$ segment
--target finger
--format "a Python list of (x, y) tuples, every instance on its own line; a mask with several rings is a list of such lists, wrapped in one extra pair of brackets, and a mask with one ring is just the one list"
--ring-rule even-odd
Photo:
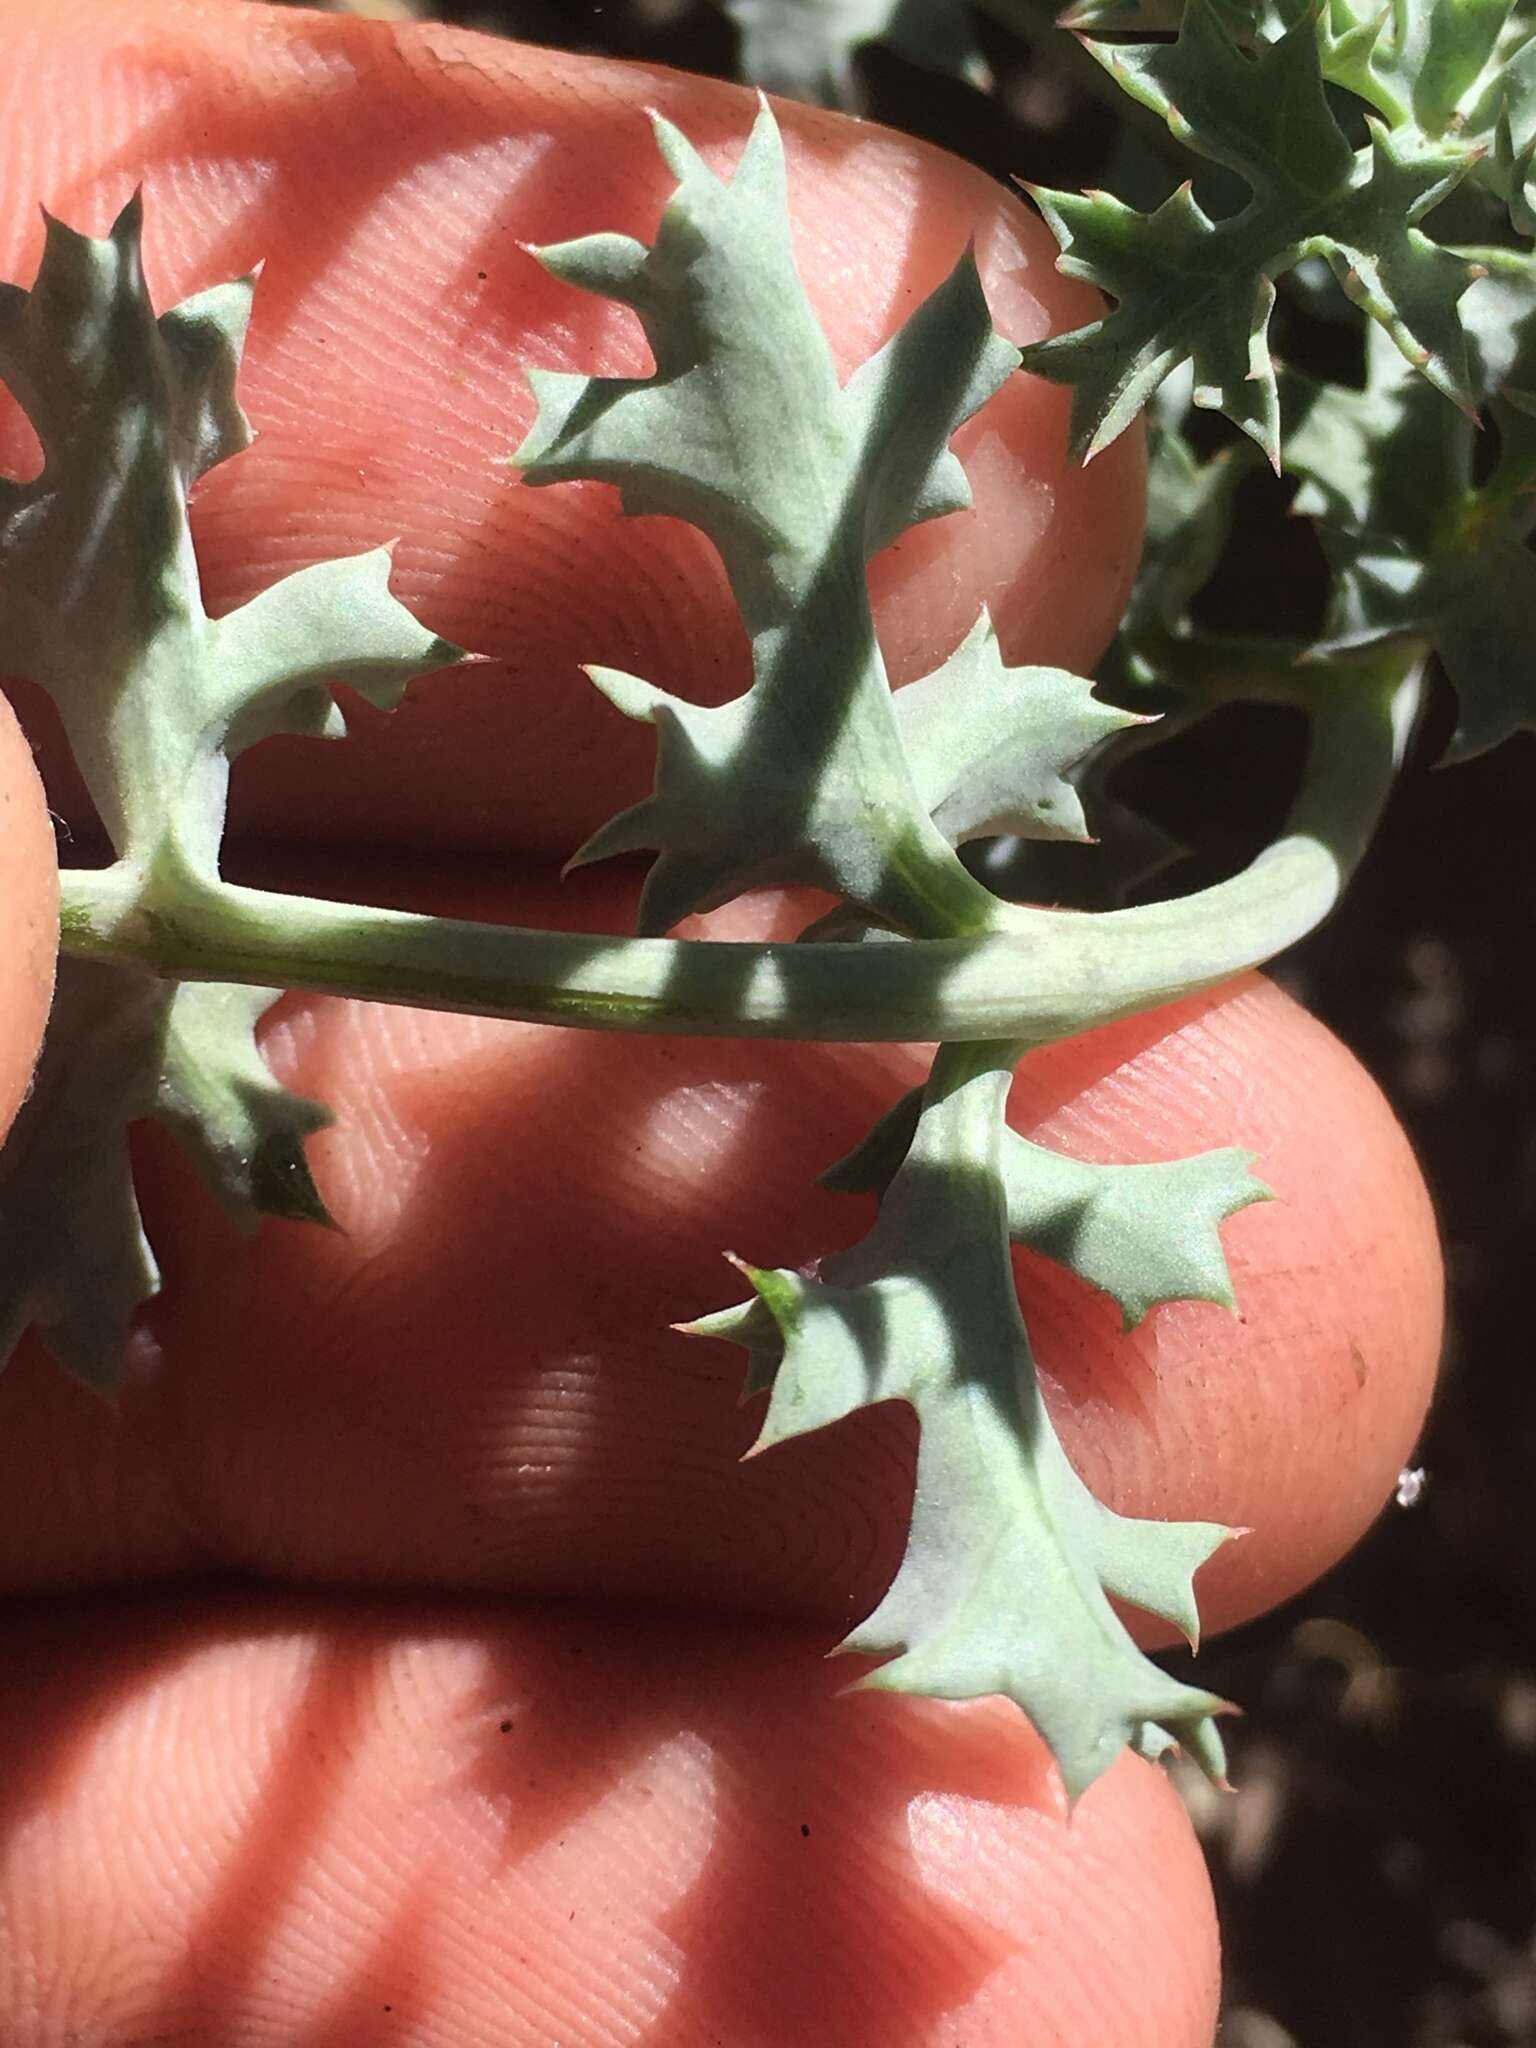
[[(754, 102), (737, 87), (531, 49), (436, 25), (402, 27), (198, 0), (63, 0), (44, 17), (26, 0), (0, 6), (0, 70), (16, 83), (18, 110), (0, 136), (0, 276), (28, 278), (40, 247), (39, 204), (96, 233), (142, 181), (150, 281), (160, 303), (265, 261), (241, 392), (261, 439), (202, 485), (194, 521), (211, 610), (227, 609), (291, 568), (398, 536), (396, 588), (438, 632), (499, 658), (498, 666), (424, 682), (390, 720), (360, 709), (345, 750), (279, 739), (258, 750), (235, 777), (236, 828), (297, 838), (466, 847), (540, 844), (564, 854), (649, 785), (651, 739), (603, 704), (576, 664), (613, 663), (716, 702), (748, 682), (744, 636), (708, 543), (673, 520), (622, 521), (608, 487), (520, 488), (503, 464), (533, 419), (527, 366), (634, 375), (646, 362), (633, 316), (551, 279), (522, 246), (612, 229), (651, 237), (669, 186), (645, 109), (668, 113), (722, 170), (744, 141)], [(1140, 452), (1131, 438), (1087, 471), (1065, 468), (1066, 393), (1018, 376), (960, 436), (977, 506), (898, 542), (874, 567), (878, 619), (897, 680), (928, 671), (991, 604), (1011, 658), (1086, 663), (1111, 632), (1134, 567), (1141, 513)], [(783, 107), (799, 265), (844, 373), (881, 343), (974, 241), (996, 320), (1021, 341), (1087, 316), (1093, 296), (1055, 273), (1049, 233), (982, 174), (919, 143), (802, 107)], [(45, 754), (55, 802), (77, 820), (81, 804), (44, 707), (27, 691), (24, 716), (49, 736)], [(16, 423), (0, 453), (26, 457)]]
[(0, 1139), (9, 1129), (31, 1077), (51, 998), (58, 945), (58, 880), (53, 827), (32, 753), (8, 705), (0, 698)]
[(567, 1610), (518, 1618), (480, 1608), (381, 1609), (270, 1602), (203, 1611), (68, 1610), (35, 1624), (13, 1613), (7, 1634), (26, 1632), (0, 1698), (0, 1748), (9, 1759), (0, 1824), (0, 2030), (10, 2048), (100, 2048), (167, 2039), (198, 2048), (471, 2048), (471, 2044), (780, 2048), (792, 2041), (847, 2048), (1069, 2041), (1077, 2048), (1207, 2048), (1215, 2021), (1215, 1942), (1207, 1880), (1189, 1827), (1161, 1774), (1127, 1756), (1067, 1815), (1038, 1741), (1018, 1714), (992, 1701), (959, 1708), (835, 1693), (851, 1674), (791, 1631)]
[[(77, 1397), (33, 1354), (0, 1382), (0, 1557), (18, 1585), (220, 1563), (312, 1580), (591, 1592), (850, 1620), (868, 1611), (896, 1568), (910, 1502), (914, 1432), (907, 1410), (888, 1404), (740, 1467), (760, 1417), (738, 1403), (742, 1354), (667, 1328), (741, 1296), (721, 1252), (793, 1267), (855, 1239), (871, 1206), (811, 1184), (923, 1070), (913, 1049), (608, 1039), (325, 1002), (294, 1002), (268, 1037), (268, 1053), (285, 1080), (337, 1109), (313, 1156), (341, 1233), (275, 1223), (241, 1247), (186, 1170), (157, 1149), (148, 1218), (170, 1278), (116, 1419)], [(1281, 1199), (1237, 1214), (1224, 1229), (1243, 1315), (1208, 1304), (1165, 1305), (1127, 1334), (1112, 1304), (1038, 1259), (1019, 1257), (1024, 1308), (1067, 1450), (1106, 1499), (1125, 1512), (1218, 1519), (1253, 1529), (1207, 1568), (1199, 1590), (1210, 1627), (1288, 1595), (1344, 1551), (1385, 1500), (1423, 1415), (1439, 1342), (1439, 1264), (1428, 1203), (1403, 1137), (1370, 1080), (1335, 1040), (1267, 982), (1256, 979), (1029, 1058), (1014, 1095), (1018, 1126), (1089, 1158), (1158, 1159), (1240, 1141)], [(796, 929), (805, 907), (762, 899), (718, 916), (714, 929), (752, 937)], [(559, 895), (559, 918), (600, 929), (624, 913), (613, 884), (592, 880)], [(557, 912), (531, 883), (500, 908), (530, 922)]]

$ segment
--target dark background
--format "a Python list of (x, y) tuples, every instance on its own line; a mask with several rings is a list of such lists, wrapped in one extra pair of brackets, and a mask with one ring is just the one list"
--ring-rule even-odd
[[(1229, 1984), (1223, 2048), (1480, 2048), (1536, 2042), (1536, 1389), (1526, 1290), (1536, 1266), (1536, 1081), (1526, 1016), (1536, 905), (1530, 738), (1449, 772), (1431, 766), (1451, 729), (1449, 694), (1440, 681), (1417, 755), (1343, 910), (1279, 968), (1279, 977), (1350, 1045), (1379, 1079), (1412, 1136), (1438, 1207), (1449, 1266), (1450, 1324), (1441, 1394), (1418, 1459), (1429, 1475), (1419, 1506), (1389, 1511), (1352, 1557), (1301, 1599), (1205, 1650), (1198, 1679), (1247, 1707), (1231, 1738), (1235, 1799), (1184, 1785), (1213, 1864), (1225, 1932)], [(1115, 118), (1068, 39), (1055, 31), (1024, 44), (978, 13), (975, 21), (995, 78), (991, 94), (919, 71), (877, 46), (856, 60), (860, 110), (958, 151), (993, 173), (1073, 186), (1111, 179)], [(1234, 706), (1152, 758), (1120, 786), (1199, 851), (1159, 886), (1192, 886), (1244, 859), (1279, 823), (1300, 761), (1301, 737), (1280, 711)], [(357, 12), (425, 13), (556, 45), (736, 76), (735, 33), (709, 0), (508, 0), (497, 6), (375, 1)], [(1260, 476), (1242, 489), (1237, 532), (1203, 608), (1213, 624), (1296, 626), (1321, 597), (1320, 559), (1304, 525), (1285, 519), (1286, 487)], [(1319, 367), (1347, 374), (1348, 339), (1294, 323), (1286, 340)]]

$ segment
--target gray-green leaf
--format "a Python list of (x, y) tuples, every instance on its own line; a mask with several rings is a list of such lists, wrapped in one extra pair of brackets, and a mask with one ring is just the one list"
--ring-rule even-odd
[(1045, 1408), (1013, 1285), (1000, 1157), (1008, 1058), (991, 1064), (981, 1055), (943, 1053), (873, 1229), (858, 1246), (823, 1261), (818, 1275), (746, 1268), (756, 1299), (693, 1327), (746, 1345), (752, 1358), (751, 1386), (771, 1388), (758, 1448), (825, 1426), (868, 1404), (899, 1398), (914, 1407), (921, 1429), (915, 1508), (905, 1559), (885, 1599), (842, 1647), (889, 1658), (864, 1683), (954, 1699), (1001, 1692), (1023, 1707), (1051, 1747), (1072, 1797), (1085, 1790), (1125, 1746), (1151, 1756), (1183, 1743), (1220, 1776), (1220, 1746), (1210, 1722), (1222, 1703), (1168, 1677), (1138, 1651), (1110, 1603), (1111, 1594), (1166, 1617), (1194, 1637), (1193, 1574), (1228, 1534), (1214, 1525), (1131, 1522), (1094, 1500), (1065, 1457)]
[(1485, 481), (1473, 483), (1475, 425), (1442, 407), (1390, 354), (1377, 346), (1368, 355), (1368, 381), (1360, 392), (1332, 385), (1304, 394), (1305, 415), (1287, 442), (1287, 466), (1303, 480), (1295, 508), (1314, 517), (1335, 578), (1325, 629), (1315, 651), (1320, 658), (1367, 649), (1394, 639), (1421, 637), (1433, 643), (1459, 696), (1461, 713), (1450, 756), (1461, 759), (1488, 748), (1516, 730), (1536, 728), (1536, 561), (1527, 544), (1536, 527), (1536, 421), (1524, 407), (1496, 402), (1490, 409), (1500, 432), (1500, 458)]
[[(140, 256), (141, 212), (135, 199), (101, 240), (51, 221), (33, 287), (0, 286), (0, 369), (34, 422), (46, 459), (37, 478), (0, 489), (0, 631), (9, 665), (49, 691), (117, 858), (110, 873), (125, 921), (174, 919), (178, 902), (217, 898), (230, 760), (272, 732), (338, 735), (344, 727), (331, 688), (342, 680), (382, 707), (395, 703), (409, 678), (462, 658), (389, 595), (387, 550), (304, 569), (217, 621), (205, 613), (187, 518), (189, 485), (250, 440), (234, 389), (251, 303), (252, 280), (214, 287), (157, 317), (148, 298)], [(302, 1148), (326, 1114), (277, 1086), (258, 1057), (252, 1030), (273, 992), (171, 980), (66, 961), (35, 1089), (0, 1160), (0, 1359), (32, 1321), (70, 1368), (100, 1387), (111, 1386), (133, 1311), (158, 1283), (134, 1196), (125, 1134), (132, 1121), (153, 1117), (172, 1128), (232, 1217), (248, 1225), (258, 1212), (324, 1220)]]
[[(754, 886), (799, 883), (830, 889), (910, 930), (942, 904), (945, 930), (984, 927), (996, 906), (962, 869), (917, 783), (875, 638), (865, 582), (865, 561), (909, 526), (967, 505), (966, 477), (947, 442), (1015, 367), (1018, 352), (994, 333), (970, 256), (842, 390), (795, 271), (789, 234), (783, 153), (772, 115), (762, 111), (730, 183), (716, 179), (677, 131), (658, 121), (658, 139), (679, 181), (652, 249), (609, 235), (542, 252), (546, 265), (566, 281), (619, 298), (641, 316), (657, 366), (649, 379), (611, 379), (535, 373), (540, 413), (517, 458), (535, 485), (593, 476), (618, 484), (627, 511), (679, 515), (700, 527), (718, 546), (752, 644), (753, 683), (734, 703), (702, 710), (641, 679), (600, 671), (595, 679), (622, 711), (656, 725), (659, 746), (654, 794), (601, 829), (576, 858), (586, 860), (649, 847), (658, 853), (641, 900), (640, 930), (653, 932)], [(1083, 720), (1076, 707), (1057, 748), (1076, 746)], [(986, 666), (980, 641), (961, 663)]]
[(1326, 98), (1325, 49), (1344, 62), (1324, 23), (1329, 9), (1280, 10), (1287, 18), (1238, 43), (1233, 10), (1212, 0), (1189, 0), (1175, 43), (1093, 45), (1094, 52), (1131, 95), (1162, 116), (1181, 143), (1242, 176), (1252, 190), (1249, 205), (1219, 221), (1207, 216), (1187, 185), (1147, 216), (1104, 194), (1035, 193), (1062, 247), (1060, 268), (1105, 290), (1117, 302), (1106, 318), (1027, 348), (1025, 367), (1074, 386), (1072, 447), (1086, 457), (1116, 438), (1171, 370), (1192, 363), (1195, 403), (1223, 411), (1280, 466), (1280, 422), (1268, 331), (1276, 278), (1311, 256), (1324, 258), (1349, 296), (1383, 328), (1406, 359), (1442, 392), (1464, 406), (1476, 399), (1458, 301), (1479, 271), (1466, 257), (1441, 247), (1417, 226), (1479, 161), (1477, 151), (1377, 119), (1364, 146), (1353, 149)]
[[(1172, 1161), (1109, 1165), (1081, 1161), (1023, 1138), (1011, 1129), (999, 1137), (998, 1162), (1010, 1239), (1059, 1263), (1117, 1301), (1128, 1329), (1161, 1302), (1199, 1299), (1232, 1308), (1236, 1303), (1220, 1233), (1220, 1224), (1246, 1206), (1270, 1198), (1270, 1190), (1251, 1173), (1254, 1154), (1228, 1147)], [(916, 1130), (923, 1094), (913, 1089), (879, 1121), (858, 1148), (823, 1174), (824, 1186), (846, 1192), (882, 1192), (899, 1172)]]
[(23, 1331), (35, 1323), (61, 1364), (103, 1393), (114, 1388), (134, 1313), (158, 1288), (160, 1276), (140, 1220), (129, 1156), (129, 1127), (145, 1118), (163, 1121), (175, 1131), (226, 1211), (243, 1229), (254, 1227), (258, 1212), (325, 1221), (325, 1212), (304, 1160), (303, 1138), (330, 1120), (319, 1106), (288, 1093), (272, 1079), (255, 1046), (254, 1024), (275, 998), (273, 990), (167, 982), (133, 970), (65, 958), (61, 964), (53, 1011), (34, 1084), (0, 1157), (0, 1359), (7, 1358)]
[(213, 622), (205, 613), (185, 511), (189, 483), (250, 439), (233, 391), (249, 314), (252, 280), (214, 288), (156, 318), (140, 264), (141, 212), (135, 199), (103, 240), (80, 235), (51, 220), (35, 285), (0, 287), (0, 370), (27, 410), (45, 450), (43, 473), (0, 498), (0, 631), (11, 667), (43, 684), (57, 704), (76, 760), (120, 860), (143, 871), (166, 860), (211, 881), (223, 830), (229, 758), (270, 731), (339, 732), (328, 685), (343, 679), (381, 704), (393, 703), (410, 677), (461, 660), (460, 651), (420, 627), (387, 591), (388, 559), (383, 551), (298, 572), (233, 615)]
[(1136, 717), (1095, 700), (1090, 683), (1064, 670), (1044, 667), (1007, 667), (989, 616), (984, 611), (966, 639), (939, 669), (896, 693), (896, 721), (923, 805), (951, 844), (998, 832), (1032, 838), (1086, 841), (1089, 832), (1078, 790), (1068, 778), (1105, 739), (1137, 722)]

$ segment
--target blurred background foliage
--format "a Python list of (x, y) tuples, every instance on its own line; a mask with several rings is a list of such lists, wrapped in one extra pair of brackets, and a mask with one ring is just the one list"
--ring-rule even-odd
[[(1442, 1391), (1419, 1457), (1428, 1477), (1414, 1505), (1392, 1505), (1357, 1552), (1305, 1596), (1204, 1650), (1198, 1679), (1248, 1707), (1231, 1734), (1235, 1798), (1183, 1784), (1218, 1884), (1228, 1959), (1223, 2048), (1499, 2048), (1536, 2043), (1536, 1514), (1536, 1357), (1524, 1280), (1536, 1238), (1536, 1067), (1530, 1021), (1536, 888), (1529, 735), (1446, 773), (1434, 768), (1455, 722), (1448, 689), (1438, 680), (1411, 771), (1342, 912), (1278, 968), (1278, 978), (1346, 1040), (1378, 1078), (1410, 1132), (1436, 1200), (1449, 1264), (1450, 1320)], [(396, 21), (430, 17), (533, 42), (759, 81), (890, 124), (964, 155), (998, 178), (1109, 188), (1144, 206), (1178, 177), (1164, 131), (1129, 106), (1037, 0), (446, 0), (337, 0), (338, 10)], [(1190, 851), (1156, 880), (1160, 894), (1200, 885), (1248, 857), (1279, 824), (1301, 760), (1300, 720), (1279, 707), (1237, 702), (1117, 770), (1113, 791)], [(1233, 531), (1194, 609), (1201, 624), (1229, 632), (1313, 630), (1326, 592), (1326, 567), (1308, 524), (1288, 515), (1295, 486), (1254, 464), (1236, 489)], [(1359, 335), (1295, 293), (1281, 305), (1277, 354), (1313, 375), (1360, 379)], [(1221, 444), (1223, 424), (1199, 420), (1202, 453)]]

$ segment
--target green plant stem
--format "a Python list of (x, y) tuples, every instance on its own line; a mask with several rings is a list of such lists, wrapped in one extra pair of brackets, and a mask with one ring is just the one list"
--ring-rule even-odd
[(285, 988), (579, 1028), (689, 1035), (834, 1041), (1053, 1039), (1208, 987), (1261, 963), (1302, 937), (1330, 912), (1370, 835), (1398, 765), (1419, 678), (1402, 656), (1359, 671), (1359, 687), (1316, 709), (1307, 775), (1287, 832), (1235, 877), (1186, 898), (1096, 916), (1012, 907), (999, 931), (982, 937), (788, 945), (597, 937), (476, 923), (178, 879), (159, 886), (119, 867), (63, 874), (61, 944), (73, 956), (135, 965), (159, 976)]

